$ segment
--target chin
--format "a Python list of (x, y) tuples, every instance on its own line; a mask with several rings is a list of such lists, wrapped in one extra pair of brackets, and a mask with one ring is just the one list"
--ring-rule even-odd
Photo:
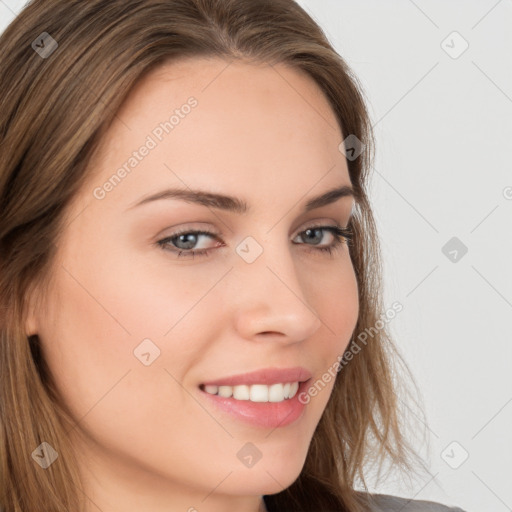
[(293, 468), (289, 467), (286, 472), (278, 471), (262, 467), (259, 471), (254, 468), (249, 472), (240, 472), (235, 475), (233, 473), (229, 479), (229, 491), (227, 484), (225, 492), (236, 495), (270, 495), (278, 493), (290, 486), (299, 477), (302, 467)]
[(293, 453), (280, 454), (273, 457), (267, 454), (262, 457), (252, 468), (240, 469), (233, 473), (229, 479), (230, 486), (234, 494), (251, 494), (260, 495), (275, 494), (280, 492), (291, 485), (299, 476), (303, 468), (306, 454), (296, 448)]

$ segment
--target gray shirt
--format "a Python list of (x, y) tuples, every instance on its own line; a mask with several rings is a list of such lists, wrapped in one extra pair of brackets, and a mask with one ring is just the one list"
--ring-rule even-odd
[(447, 506), (436, 502), (410, 499), (384, 494), (372, 494), (371, 496), (375, 503), (370, 509), (369, 512), (465, 512), (462, 508)]

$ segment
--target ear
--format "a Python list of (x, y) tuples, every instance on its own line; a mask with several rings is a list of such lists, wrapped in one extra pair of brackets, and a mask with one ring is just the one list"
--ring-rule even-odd
[(35, 320), (35, 316), (31, 315), (29, 316), (28, 316), (25, 324), (25, 328), (26, 336), (29, 337), (35, 334), (37, 334), (38, 328), (37, 330), (37, 325)]
[(27, 337), (37, 334), (39, 329), (37, 311), (37, 290), (35, 287), (32, 287), (28, 290), (27, 294), (25, 322), (25, 332)]

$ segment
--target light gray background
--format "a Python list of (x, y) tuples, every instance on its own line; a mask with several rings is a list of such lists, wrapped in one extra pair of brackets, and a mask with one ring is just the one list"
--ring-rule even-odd
[[(318, 21), (339, 53), (353, 69), (363, 85), (375, 129), (377, 148), (371, 191), (384, 255), (386, 307), (398, 300), (404, 307), (389, 326), (423, 393), (428, 423), (429, 445), (416, 445), (429, 464), (431, 476), (407, 488), (393, 478), (371, 490), (457, 505), (469, 512), (503, 512), (512, 510), (512, 338), (509, 327), (512, 316), (512, 170), (510, 161), (512, 141), (512, 2), (508, 0), (451, 1), (433, 0), (298, 0), (301, 5)], [(0, 0), (0, 32), (4, 29), (26, 2), (19, 0)], [(469, 249), (464, 256), (459, 250), (454, 263), (441, 250), (455, 236)], [(457, 31), (470, 46), (455, 59), (464, 42), (452, 32)]]

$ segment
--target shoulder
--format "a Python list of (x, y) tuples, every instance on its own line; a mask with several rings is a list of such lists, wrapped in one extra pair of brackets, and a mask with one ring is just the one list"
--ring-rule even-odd
[(430, 501), (410, 499), (386, 494), (368, 494), (368, 503), (369, 507), (368, 512), (454, 512), (466, 512), (458, 507), (453, 507)]

